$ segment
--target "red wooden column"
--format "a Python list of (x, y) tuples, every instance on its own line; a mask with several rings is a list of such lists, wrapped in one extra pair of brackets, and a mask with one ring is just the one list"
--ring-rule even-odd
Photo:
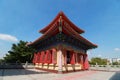
[(41, 54), (41, 58), (40, 59), (41, 63), (45, 63), (45, 51), (42, 51)]
[(38, 54), (34, 53), (33, 61), (31, 61), (35, 64), (36, 63), (36, 59), (37, 55)]
[(86, 53), (84, 56), (84, 67), (85, 71), (87, 69), (89, 69), (88, 55)]
[(77, 61), (80, 65), (80, 53), (77, 53)]
[(52, 50), (52, 63), (55, 64), (57, 63), (57, 51), (54, 47)]
[(64, 60), (63, 64), (66, 65), (67, 64), (67, 60), (66, 49), (63, 50), (63, 55), (64, 59), (62, 60)]
[(36, 53), (35, 62), (38, 63), (38, 53)]
[(37, 63), (40, 63), (40, 52), (38, 52), (37, 55)]
[(75, 61), (78, 65), (78, 56), (77, 58), (78, 53), (75, 53)]
[(82, 53), (80, 56), (81, 61), (82, 69), (84, 69), (84, 57)]
[(46, 53), (45, 62), (49, 64), (52, 62), (52, 54), (50, 50), (47, 50)]
[(83, 54), (82, 53), (78, 53), (77, 56), (78, 63), (81, 65), (81, 69), (84, 69), (84, 63)]
[(75, 64), (75, 54), (72, 50), (71, 55), (71, 61), (70, 62), (71, 64)]
[(44, 63), (47, 63), (48, 52), (46, 50), (45, 52)]
[(33, 63), (36, 64), (34, 63), (39, 63), (40, 55), (39, 51), (38, 53), (34, 53)]

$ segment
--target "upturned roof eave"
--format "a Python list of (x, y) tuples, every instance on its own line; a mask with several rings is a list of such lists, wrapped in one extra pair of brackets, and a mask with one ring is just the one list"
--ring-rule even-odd
[[(62, 33), (68, 32), (67, 33), (67, 34), (73, 36), (73, 37), (78, 39), (84, 43), (85, 44), (89, 46), (91, 46), (90, 49), (93, 48), (97, 48), (97, 46), (98, 45), (94, 44), (81, 36), (75, 32), (72, 28), (68, 27), (66, 29), (68, 30)], [(51, 34), (55, 34), (55, 31), (52, 30), (57, 30), (58, 27), (56, 26), (52, 26), (49, 30), (40, 37), (33, 42), (30, 42), (32, 43), (28, 45), (33, 45), (37, 43), (43, 39), (44, 39), (49, 36), (50, 37), (53, 35)], [(59, 33), (58, 31), (56, 34)], [(66, 27), (65, 25), (64, 28)], [(74, 36), (73, 34), (74, 32)]]

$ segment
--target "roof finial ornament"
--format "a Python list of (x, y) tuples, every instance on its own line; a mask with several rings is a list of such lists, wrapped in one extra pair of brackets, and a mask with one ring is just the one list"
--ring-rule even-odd
[(62, 26), (62, 15), (60, 15), (60, 22)]
[(59, 31), (61, 34), (62, 30), (62, 15), (60, 15), (59, 22)]

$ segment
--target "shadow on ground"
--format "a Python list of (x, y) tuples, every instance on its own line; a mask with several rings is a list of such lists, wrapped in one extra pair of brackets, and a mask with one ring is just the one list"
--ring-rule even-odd
[(116, 72), (109, 80), (120, 80), (120, 72)]
[(37, 74), (49, 74), (49, 72), (42, 71), (38, 71), (33, 69), (1, 69), (0, 71), (0, 75), (3, 76), (13, 76), (17, 75), (15, 76), (20, 75), (24, 75)]

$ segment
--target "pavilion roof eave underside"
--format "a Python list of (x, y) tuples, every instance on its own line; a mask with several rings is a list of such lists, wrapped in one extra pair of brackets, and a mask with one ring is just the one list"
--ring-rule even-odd
[[(71, 28), (67, 26), (64, 25), (63, 29), (63, 33), (67, 34), (68, 35), (78, 39), (79, 40), (83, 43), (89, 46), (90, 50), (91, 48), (95, 48), (98, 46), (94, 44), (89, 41), (78, 34), (76, 33), (78, 32), (76, 32)], [(38, 42), (47, 38), (51, 37), (56, 34), (60, 32), (59, 31), (57, 25), (55, 26), (50, 27), (50, 29), (40, 37), (29, 45), (34, 45), (38, 43), (40, 43)], [(73, 33), (74, 33), (74, 34), (73, 35)]]
[[(89, 45), (90, 46), (92, 47), (90, 48), (96, 48), (97, 46), (97, 45), (92, 43), (80, 35), (75, 32), (71, 27), (65, 26), (67, 27), (63, 27), (67, 30), (64, 30), (68, 32), (66, 33), (70, 33), (68, 34), (71, 35), (75, 38), (76, 38), (85, 44)], [(71, 31), (68, 31), (69, 29)]]

